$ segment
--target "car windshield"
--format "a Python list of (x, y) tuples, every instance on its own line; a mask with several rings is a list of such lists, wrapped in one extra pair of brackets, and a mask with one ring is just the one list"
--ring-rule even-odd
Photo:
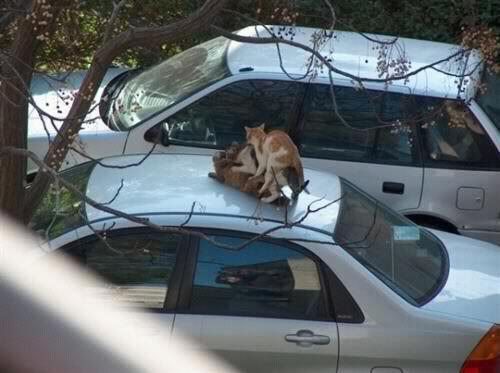
[(176, 103), (209, 85), (230, 75), (225, 58), (225, 52), (230, 41), (222, 36), (184, 51), (153, 67), (141, 73), (133, 78), (124, 85), (113, 104), (111, 116), (114, 123), (120, 128), (126, 130), (148, 118), (155, 115)]
[[(84, 223), (85, 215), (84, 204), (79, 196), (63, 187), (59, 188), (59, 192), (52, 184), (51, 188), (42, 201), (35, 213), (31, 221), (30, 225), (34, 231), (38, 233), (43, 237), (49, 240), (57, 237), (72, 229), (82, 226)], [(60, 177), (72, 184), (82, 193), (86, 192), (87, 183), (91, 173), (97, 163), (93, 162), (87, 162), (71, 168), (60, 173)]]
[(436, 295), (446, 279), (448, 266), (448, 259), (446, 251), (440, 242), (434, 236), (388, 208), (359, 190), (347, 181), (341, 180), (342, 193), (340, 212), (334, 233), (334, 240), (366, 268), (399, 295), (412, 304), (420, 306), (426, 303)]
[(478, 103), (494, 124), (500, 132), (500, 75), (485, 71), (483, 81), (483, 92), (478, 95), (477, 101)]

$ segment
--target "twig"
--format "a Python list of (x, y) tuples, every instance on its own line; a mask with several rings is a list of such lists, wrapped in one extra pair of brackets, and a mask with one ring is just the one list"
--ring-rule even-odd
[(196, 205), (196, 201), (195, 200), (192, 204), (189, 215), (188, 216), (186, 220), (181, 224), (180, 223), (180, 227), (184, 227), (188, 224), (192, 217), (194, 212), (194, 209)]
[(124, 6), (127, 0), (122, 0), (119, 2), (113, 1), (113, 10), (106, 29), (105, 32), (103, 39), (103, 43), (105, 43), (109, 41), (111, 37), (116, 20), (118, 17), (122, 7)]
[(100, 241), (104, 244), (106, 248), (115, 253), (121, 256), (125, 255), (124, 254), (123, 252), (119, 250), (112, 247), (107, 240), (105, 236), (101, 235), (101, 232), (105, 232), (104, 235), (114, 227), (114, 223), (107, 229), (105, 229), (105, 223), (103, 224), (103, 228), (101, 231), (97, 231), (88, 220), (86, 216), (79, 209), (78, 213), (87, 226)]
[(405, 74), (383, 78), (372, 78), (360, 77), (334, 67), (328, 60), (317, 51), (315, 49), (301, 43), (289, 40), (272, 37), (258, 37), (244, 36), (232, 33), (216, 25), (212, 25), (211, 28), (221, 35), (229, 39), (243, 43), (266, 44), (274, 44), (278, 43), (293, 46), (308, 52), (313, 55), (332, 71), (335, 73), (353, 80), (359, 83), (367, 82), (380, 83), (385, 83), (394, 81), (405, 80), (425, 70), (451, 60), (456, 57), (461, 56), (471, 51), (470, 49), (462, 49), (445, 57), (423, 66)]
[[(56, 180), (82, 201), (96, 209), (107, 213), (115, 217), (121, 218), (134, 223), (145, 226), (160, 232), (193, 236), (207, 241), (218, 247), (230, 250), (240, 250), (260, 239), (268, 236), (272, 233), (280, 230), (292, 228), (294, 226), (299, 225), (312, 213), (317, 212), (341, 200), (343, 196), (331, 201), (320, 207), (312, 209), (312, 205), (322, 200), (322, 199), (315, 200), (308, 206), (307, 210), (301, 218), (294, 222), (286, 224), (279, 224), (259, 234), (237, 246), (227, 244), (220, 242), (201, 232), (180, 227), (164, 226), (153, 223), (148, 218), (144, 218), (134, 215), (128, 214), (97, 202), (83, 193), (72, 184), (58, 175), (56, 171), (51, 168), (46, 164), (35, 154), (29, 150), (10, 147), (4, 147), (0, 149), (0, 156), (8, 154), (18, 156), (27, 157), (40, 167), (40, 172), (46, 173), (52, 181)], [(337, 245), (332, 239), (331, 245)], [(294, 240), (294, 237), (288, 240)], [(301, 242), (307, 242), (305, 239)]]
[(158, 144), (154, 143), (150, 150), (145, 154), (144, 154), (140, 160), (136, 162), (123, 165), (111, 165), (104, 163), (100, 160), (92, 157), (80, 150), (73, 146), (69, 146), (69, 149), (77, 153), (88, 160), (92, 161), (104, 168), (115, 169), (124, 169), (132, 167), (140, 166), (143, 162), (149, 158), (149, 157), (154, 151), (157, 145)]

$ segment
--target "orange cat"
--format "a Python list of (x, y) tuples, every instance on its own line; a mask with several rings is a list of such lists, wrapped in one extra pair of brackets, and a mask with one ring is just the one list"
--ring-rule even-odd
[[(264, 124), (255, 128), (245, 127), (248, 143), (254, 146), (258, 163), (258, 168), (254, 175), (251, 179), (257, 178), (264, 174), (264, 183), (259, 192), (260, 196), (268, 189), (275, 180), (281, 187), (288, 185), (288, 179), (286, 176), (286, 169), (292, 169), (297, 176), (297, 180), (289, 186), (293, 192), (292, 198), (296, 199), (299, 193), (304, 190), (307, 183), (304, 182), (303, 168), (299, 153), (297, 148), (291, 139), (284, 131), (278, 130), (274, 130), (266, 134), (264, 130)], [(279, 197), (279, 192), (274, 190), (270, 190), (272, 196), (261, 198), (262, 202), (271, 202)]]
[[(209, 177), (216, 179), (221, 182), (236, 188), (245, 193), (249, 193), (259, 197), (259, 191), (264, 182), (264, 175), (252, 180), (248, 179), (257, 171), (257, 162), (252, 145), (242, 145), (234, 143), (224, 151), (218, 151), (212, 156), (215, 172), (209, 173)], [(277, 188), (275, 183), (268, 189)], [(270, 195), (269, 191), (266, 196)]]

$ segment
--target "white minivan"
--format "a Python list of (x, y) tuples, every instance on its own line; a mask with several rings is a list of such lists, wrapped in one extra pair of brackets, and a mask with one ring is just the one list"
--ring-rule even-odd
[[(141, 71), (109, 70), (99, 110), (89, 114), (92, 121), (84, 125), (79, 138), (81, 149), (92, 157), (149, 152), (155, 145), (154, 152), (205, 154), (245, 140), (244, 126), (256, 126), (264, 121), (269, 129), (277, 128), (287, 130), (298, 146), (305, 165), (310, 168), (331, 171), (350, 180), (378, 199), (420, 224), (500, 244), (500, 83), (500, 79), (485, 70), (477, 53), (447, 60), (420, 71), (405, 80), (396, 80), (390, 84), (374, 81), (364, 83), (364, 89), (347, 76), (333, 74), (335, 104), (341, 117), (335, 113), (327, 70), (319, 68), (307, 75), (309, 52), (281, 44), (279, 55), (275, 44), (250, 44), (236, 42), (220, 37), (189, 49), (151, 68)], [(391, 59), (402, 61), (410, 72), (453, 55), (460, 47), (455, 45), (400, 38), (394, 43), (382, 45), (371, 40), (391, 41), (393, 37), (334, 31), (322, 47), (321, 53), (331, 57), (336, 68), (353, 75), (376, 80), (380, 73), (379, 54), (384, 53), (391, 74)], [(29, 147), (42, 156), (47, 148), (47, 133), (37, 115), (30, 117)], [(309, 45), (315, 28), (286, 28), (274, 26), (274, 33)], [(247, 36), (269, 36), (263, 27), (248, 27), (237, 32)], [(81, 152), (68, 154), (65, 167), (88, 160)], [(58, 95), (41, 94), (34, 97), (41, 106), (60, 99)], [(66, 108), (62, 103), (58, 109), (63, 116)], [(487, 88), (479, 93), (479, 82)], [(32, 164), (30, 171), (37, 172)]]

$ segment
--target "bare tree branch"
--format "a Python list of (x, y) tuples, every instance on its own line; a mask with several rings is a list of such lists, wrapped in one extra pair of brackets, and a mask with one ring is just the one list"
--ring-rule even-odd
[(156, 148), (157, 144), (155, 142), (148, 152), (144, 154), (140, 160), (136, 162), (124, 165), (110, 165), (105, 163), (98, 159), (94, 158), (82, 151), (78, 149), (73, 146), (68, 147), (73, 151), (90, 161), (92, 161), (104, 168), (117, 169), (124, 169), (141, 165), (151, 154), (153, 154)]
[[(292, 228), (301, 224), (312, 214), (322, 210), (340, 201), (343, 197), (343, 195), (336, 199), (328, 202), (326, 201), (318, 207), (312, 206), (324, 200), (322, 198), (315, 200), (308, 206), (306, 212), (297, 220), (290, 222), (288, 218), (284, 223), (279, 223), (275, 226), (270, 228), (237, 246), (225, 244), (199, 231), (193, 230), (179, 226), (164, 226), (153, 223), (148, 218), (144, 218), (134, 215), (128, 214), (122, 211), (112, 208), (101, 202), (97, 202), (83, 193), (71, 183), (59, 176), (57, 172), (50, 167), (35, 154), (29, 150), (9, 147), (0, 148), (0, 157), (7, 155), (11, 155), (29, 158), (40, 167), (40, 172), (47, 174), (51, 181), (57, 180), (60, 186), (64, 187), (82, 201), (96, 209), (107, 213), (114, 217), (118, 217), (137, 224), (148, 227), (154, 230), (165, 233), (188, 235), (200, 238), (222, 248), (232, 250), (241, 250), (256, 241), (265, 237), (271, 237), (270, 234), (278, 231)], [(280, 238), (285, 240), (307, 242), (336, 245), (335, 241), (323, 241), (295, 238)], [(184, 226), (189, 222), (190, 216), (194, 216), (194, 208), (195, 204), (193, 204), (186, 220)]]
[[(207, 28), (228, 0), (207, 0), (202, 7), (185, 18), (161, 27), (150, 27), (134, 28), (120, 34), (103, 44), (95, 54), (90, 68), (83, 81), (79, 92), (75, 99), (68, 115), (69, 119), (65, 120), (54, 140), (45, 158), (46, 162), (54, 162), (55, 169), (59, 169), (69, 150), (70, 141), (68, 135), (72, 133), (76, 133), (81, 129), (82, 119), (75, 120), (70, 118), (83, 118), (88, 111), (99, 86), (107, 70), (113, 59), (127, 49), (141, 46), (167, 43), (175, 41)], [(25, 199), (24, 210), (24, 220), (29, 221), (36, 207), (40, 202), (49, 185), (50, 179), (47, 174), (42, 172), (37, 174), (33, 185)]]
[(116, 21), (122, 8), (128, 0), (122, 0), (117, 3), (117, 2), (113, 0), (113, 10), (106, 29), (105, 32), (103, 39), (103, 43), (107, 43), (110, 39), (112, 35), (113, 30)]

